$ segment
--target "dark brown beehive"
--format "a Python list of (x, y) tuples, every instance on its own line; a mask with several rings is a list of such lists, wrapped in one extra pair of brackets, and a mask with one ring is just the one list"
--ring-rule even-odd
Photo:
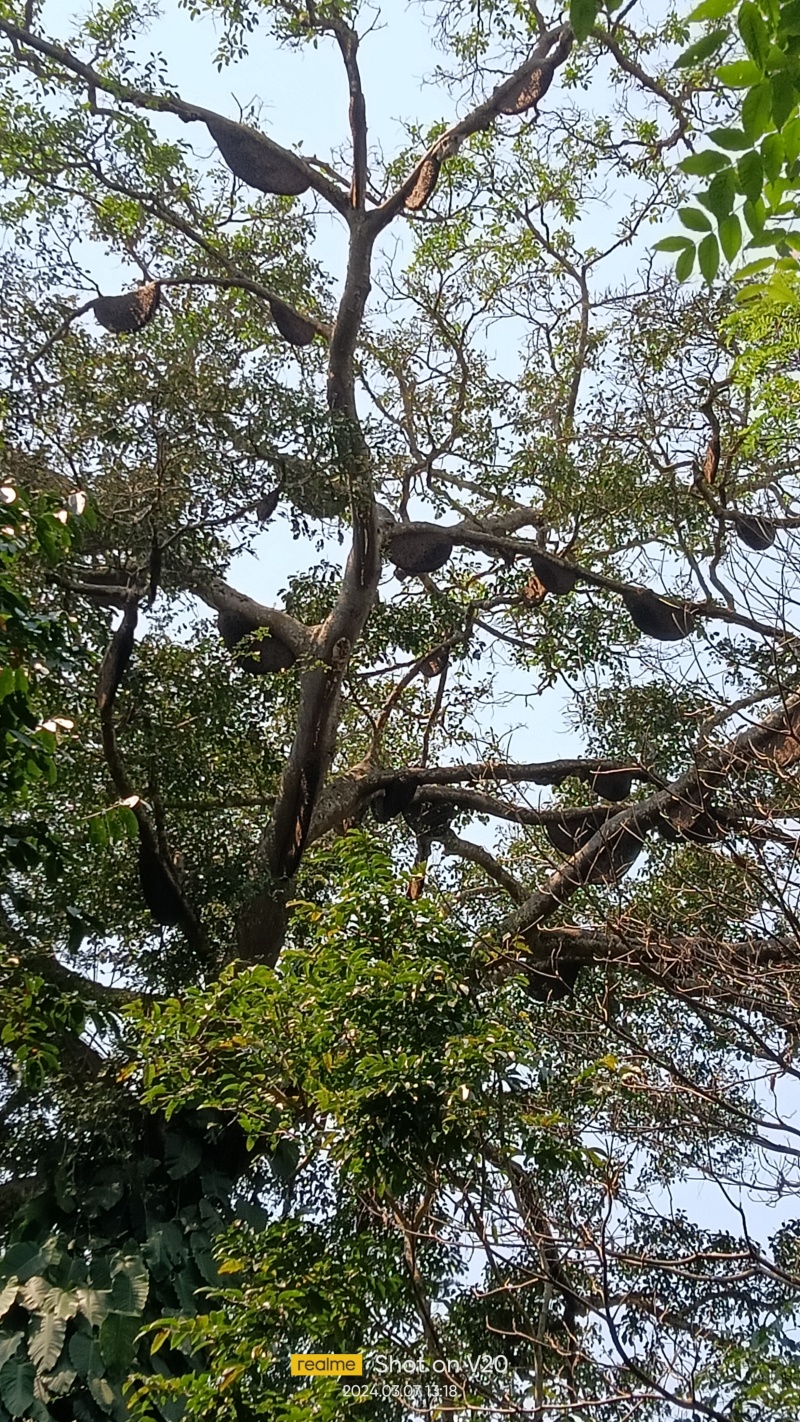
[(623, 877), (632, 866), (644, 847), (644, 842), (640, 835), (627, 828), (621, 828), (614, 833), (609, 842), (600, 849), (595, 857), (585, 882), (590, 883), (602, 882), (615, 883)]
[(545, 555), (534, 554), (531, 558), (531, 562), (535, 575), (546, 591), (556, 596), (564, 596), (572, 591), (579, 577), (578, 572)]
[(558, 955), (549, 965), (525, 966), (526, 982), (526, 992), (535, 1001), (543, 1003), (558, 1001), (572, 995), (582, 967), (587, 966), (580, 959), (569, 959)]
[(310, 344), (316, 333), (315, 325), (277, 297), (273, 297), (268, 299), (272, 316), (279, 333), (291, 344), (302, 347)]
[(543, 72), (540, 68), (536, 68), (522, 79), (505, 97), (498, 107), (498, 111), (506, 115), (516, 115), (524, 112), (540, 99), (546, 88)]
[(264, 625), (245, 611), (237, 612), (220, 612), (218, 616), (218, 627), (224, 643), (229, 650), (237, 649), (245, 639), (251, 639), (235, 658), (237, 666), (255, 676), (287, 669), (297, 661), (296, 654), (289, 646), (273, 633), (256, 638), (253, 634), (259, 631), (265, 631)]
[(423, 663), (420, 669), (422, 674), (425, 678), (430, 679), (441, 674), (447, 663), (447, 656), (445, 652), (436, 652), (427, 658)]
[(205, 121), (206, 125), (225, 162), (235, 176), (248, 185), (268, 194), (295, 196), (304, 193), (309, 187), (309, 180), (302, 164), (291, 155), (263, 135), (247, 126), (219, 117)]
[(609, 801), (617, 802), (627, 799), (630, 794), (632, 786), (632, 773), (627, 771), (613, 770), (597, 771), (591, 778), (591, 789), (598, 796)]
[(737, 515), (735, 517), (735, 530), (738, 538), (747, 546), (756, 551), (764, 551), (774, 543), (776, 535), (776, 527), (770, 519), (754, 516)]
[(546, 836), (555, 849), (567, 856), (573, 856), (597, 831), (606, 818), (605, 812), (595, 812), (578, 816), (565, 814), (558, 820), (545, 822), (544, 827)]
[(424, 529), (411, 529), (394, 534), (388, 542), (388, 552), (390, 560), (404, 572), (418, 574), (433, 572), (441, 568), (451, 557), (453, 549), (452, 539), (446, 531), (432, 526)]
[(434, 155), (425, 159), (420, 166), (414, 185), (405, 200), (405, 208), (410, 211), (418, 211), (424, 207), (435, 189), (441, 166), (441, 160)]
[(132, 291), (115, 297), (100, 297), (93, 304), (92, 308), (96, 319), (103, 328), (116, 334), (130, 334), (138, 331), (148, 324), (157, 311), (160, 301), (160, 285), (156, 282), (149, 282)]
[(622, 599), (636, 628), (645, 635), (658, 640), (673, 641), (685, 639), (695, 630), (695, 621), (691, 613), (682, 605), (661, 598), (648, 589), (623, 591)]
[(272, 517), (278, 505), (280, 498), (280, 490), (276, 488), (272, 490), (261, 498), (255, 506), (255, 510), (256, 516), (260, 522), (265, 523)]
[(373, 815), (377, 822), (385, 823), (409, 810), (417, 788), (417, 782), (396, 780), (392, 782), (374, 797), (371, 806)]
[(176, 881), (155, 852), (144, 843), (140, 843), (138, 857), (138, 866), (140, 882), (144, 901), (154, 921), (162, 926), (172, 926), (180, 922), (183, 911), (180, 895)]

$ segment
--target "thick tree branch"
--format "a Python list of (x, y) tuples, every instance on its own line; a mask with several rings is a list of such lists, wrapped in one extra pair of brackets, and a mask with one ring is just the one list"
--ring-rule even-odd
[[(159, 95), (139, 89), (120, 79), (107, 75), (81, 60), (64, 47), (41, 37), (5, 19), (0, 19), (0, 34), (25, 47), (52, 60), (69, 73), (83, 80), (91, 92), (98, 91), (109, 94), (120, 102), (151, 112), (171, 113), (187, 123), (192, 122), (225, 121), (223, 115), (183, 100), (177, 94)], [(338, 187), (299, 156), (261, 135), (263, 142), (295, 167), (299, 166), (311, 187), (339, 212), (345, 214), (348, 209), (348, 198)]]
[(514, 935), (544, 921), (590, 880), (600, 858), (608, 859), (610, 868), (623, 869), (627, 850), (633, 841), (643, 843), (660, 818), (674, 816), (676, 806), (696, 807), (703, 782), (718, 776), (744, 773), (751, 765), (783, 772), (800, 761), (800, 695), (795, 694), (775, 713), (739, 734), (729, 745), (698, 751), (695, 765), (669, 787), (639, 803), (611, 816), (595, 835), (549, 879), (544, 889), (535, 892), (503, 921), (502, 933)]

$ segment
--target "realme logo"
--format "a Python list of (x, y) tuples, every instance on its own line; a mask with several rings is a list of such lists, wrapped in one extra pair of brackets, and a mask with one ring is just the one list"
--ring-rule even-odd
[(363, 1372), (363, 1355), (331, 1355), (291, 1354), (291, 1375), (332, 1375), (361, 1376)]

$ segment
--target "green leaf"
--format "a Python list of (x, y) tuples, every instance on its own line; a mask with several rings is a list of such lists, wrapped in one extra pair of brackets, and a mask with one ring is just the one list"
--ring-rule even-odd
[(66, 1320), (58, 1317), (53, 1313), (47, 1313), (34, 1318), (27, 1339), (27, 1348), (30, 1357), (40, 1371), (49, 1371), (53, 1369), (60, 1356), (66, 1333)]
[(736, 214), (731, 213), (719, 222), (719, 240), (725, 257), (728, 262), (732, 262), (740, 250), (742, 241), (742, 233), (740, 220)]
[(92, 844), (99, 848), (103, 848), (109, 843), (109, 837), (105, 812), (101, 812), (90, 816), (88, 823), (88, 828), (89, 838)]
[(34, 1399), (34, 1388), (35, 1370), (30, 1362), (19, 1362), (12, 1358), (0, 1370), (0, 1400), (13, 1418), (22, 1417), (29, 1413)]
[(123, 1374), (127, 1371), (135, 1351), (134, 1342), (141, 1326), (140, 1318), (114, 1313), (110, 1313), (101, 1326), (99, 1338), (100, 1351), (106, 1366), (116, 1374)]
[(763, 202), (759, 199), (757, 203), (753, 203), (748, 200), (744, 203), (742, 211), (746, 224), (752, 235), (757, 236), (763, 231), (766, 215)]
[(682, 52), (674, 62), (673, 67), (675, 69), (692, 67), (701, 63), (712, 55), (726, 42), (728, 37), (727, 32), (720, 31), (704, 36), (695, 42)]
[(682, 251), (693, 244), (689, 237), (677, 236), (668, 236), (653, 244), (653, 250), (671, 253)]
[(165, 1157), (168, 1173), (172, 1179), (180, 1179), (190, 1174), (200, 1164), (202, 1153), (199, 1143), (193, 1138), (175, 1133), (171, 1133), (166, 1139), (165, 1148)]
[(719, 66), (715, 71), (715, 77), (726, 87), (733, 89), (748, 89), (762, 81), (762, 73), (759, 67), (750, 60), (739, 60)]
[(717, 128), (709, 131), (708, 138), (719, 147), (731, 151), (742, 151), (752, 146), (743, 130), (735, 128)]
[(576, 41), (580, 43), (588, 37), (595, 23), (599, 6), (599, 0), (570, 0), (569, 13), (569, 22), (575, 36)]
[(751, 203), (757, 203), (761, 197), (763, 185), (763, 168), (760, 155), (756, 151), (752, 151), (743, 154), (737, 165), (737, 176), (740, 190)]
[(74, 1369), (63, 1366), (60, 1369), (44, 1376), (40, 1379), (49, 1394), (53, 1396), (62, 1396), (67, 1394), (75, 1380), (77, 1375)]
[(86, 1287), (78, 1287), (75, 1291), (78, 1307), (89, 1323), (95, 1327), (99, 1326), (106, 1315), (109, 1305), (109, 1295), (108, 1291), (102, 1291)]
[(800, 155), (800, 116), (791, 119), (785, 126), (782, 135), (786, 159), (787, 163), (793, 163)]
[(773, 259), (769, 258), (761, 258), (746, 264), (735, 273), (735, 279), (739, 282), (747, 280), (772, 268), (774, 264)]
[(676, 279), (681, 283), (685, 282), (691, 275), (694, 268), (695, 258), (696, 253), (694, 243), (677, 258), (675, 269)]
[(98, 1344), (90, 1333), (76, 1332), (71, 1336), (68, 1346), (68, 1352), (71, 1363), (81, 1377), (102, 1373), (104, 1366)]
[(771, 41), (767, 25), (757, 5), (751, 0), (743, 0), (739, 12), (737, 22), (740, 35), (752, 60), (763, 71), (767, 61)]
[(24, 1337), (22, 1330), (6, 1336), (0, 1339), (0, 1367), (1, 1369), (16, 1352)]
[(778, 228), (774, 228), (753, 236), (748, 244), (748, 249), (766, 248), (775, 246), (779, 243), (785, 241), (787, 235), (784, 229)]
[(689, 175), (708, 176), (719, 171), (729, 165), (731, 160), (723, 155), (712, 150), (708, 149), (699, 153), (690, 155), (678, 165), (681, 170)]
[(19, 1289), (19, 1280), (14, 1276), (0, 1289), (0, 1319), (5, 1315), (16, 1300)]
[(712, 231), (712, 224), (703, 212), (695, 208), (682, 208), (678, 210), (678, 215), (683, 225), (691, 231), (702, 232), (708, 232)]
[(723, 18), (731, 12), (735, 7), (737, 0), (704, 0), (687, 17), (687, 23), (698, 23), (708, 20), (714, 21)]
[(783, 168), (785, 154), (784, 142), (780, 134), (773, 133), (766, 136), (762, 142), (760, 151), (764, 173), (768, 182), (775, 182)]
[(720, 221), (731, 212), (736, 194), (736, 186), (733, 169), (728, 169), (715, 176), (705, 193), (698, 196), (698, 200)]
[(698, 262), (702, 274), (707, 283), (711, 283), (717, 275), (720, 257), (719, 245), (715, 234), (708, 234), (700, 243), (698, 249)]
[(87, 1381), (91, 1394), (102, 1410), (108, 1413), (112, 1410), (116, 1397), (114, 1390), (105, 1377), (90, 1376)]
[(110, 1300), (112, 1309), (117, 1313), (137, 1316), (141, 1314), (149, 1294), (149, 1274), (142, 1260), (134, 1257), (126, 1257), (119, 1261), (112, 1267), (113, 1279)]
[(769, 83), (771, 98), (771, 115), (776, 128), (782, 129), (795, 109), (798, 101), (797, 89), (791, 75), (781, 70), (771, 76)]
[(771, 82), (766, 81), (754, 86), (747, 94), (742, 105), (741, 115), (742, 127), (751, 142), (755, 142), (772, 125), (772, 112), (773, 92)]

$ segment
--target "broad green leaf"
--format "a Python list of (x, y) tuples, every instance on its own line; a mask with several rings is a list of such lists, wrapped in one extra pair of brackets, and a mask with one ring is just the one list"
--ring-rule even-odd
[(698, 263), (702, 274), (707, 283), (711, 283), (717, 275), (720, 255), (718, 242), (715, 234), (708, 234), (700, 243), (698, 249)]
[(20, 1293), (22, 1303), (31, 1312), (41, 1311), (45, 1309), (47, 1297), (52, 1287), (42, 1276), (34, 1275), (28, 1279), (22, 1287)]
[(75, 1370), (66, 1366), (63, 1366), (56, 1371), (43, 1376), (39, 1379), (51, 1396), (62, 1396), (67, 1394), (75, 1380), (77, 1375)]
[(687, 18), (688, 23), (698, 23), (708, 20), (714, 21), (726, 17), (735, 7), (738, 0), (704, 0), (691, 12)]
[(771, 41), (766, 23), (757, 5), (751, 0), (743, 0), (738, 13), (738, 29), (749, 55), (762, 72), (766, 64)]
[(27, 1339), (27, 1348), (30, 1357), (40, 1371), (51, 1371), (55, 1366), (61, 1353), (66, 1333), (66, 1320), (58, 1317), (53, 1313), (45, 1313), (34, 1318)]
[(753, 236), (758, 236), (763, 231), (766, 218), (766, 214), (763, 202), (760, 198), (754, 203), (748, 199), (744, 204), (742, 211), (747, 227)]
[(715, 71), (715, 76), (725, 86), (732, 89), (749, 89), (754, 85), (760, 83), (763, 76), (759, 67), (750, 60), (739, 60), (719, 66)]
[(167, 1136), (165, 1146), (165, 1159), (169, 1175), (174, 1179), (180, 1179), (190, 1174), (200, 1163), (202, 1156), (200, 1145), (194, 1138), (173, 1132)]
[(19, 1283), (16, 1277), (12, 1277), (0, 1290), (0, 1319), (4, 1316), (15, 1301), (19, 1290)]
[(747, 94), (743, 102), (741, 112), (742, 126), (750, 141), (754, 142), (769, 129), (772, 123), (773, 90), (771, 82), (766, 81), (754, 86)]
[(800, 155), (800, 115), (789, 121), (783, 129), (782, 136), (787, 163), (793, 163)]
[(595, 23), (599, 7), (599, 0), (570, 0), (569, 13), (569, 21), (577, 42), (580, 43), (588, 37)]
[(712, 225), (710, 221), (703, 212), (696, 208), (682, 208), (678, 210), (678, 215), (683, 225), (689, 230), (699, 232), (708, 232), (712, 231)]
[(712, 150), (705, 150), (699, 153), (690, 155), (678, 165), (682, 171), (690, 175), (708, 176), (719, 171), (729, 165), (731, 160), (723, 155)]
[(12, 1418), (23, 1417), (29, 1413), (34, 1399), (34, 1387), (35, 1371), (31, 1362), (20, 1362), (12, 1357), (0, 1370), (0, 1399)]
[(92, 844), (99, 848), (103, 848), (109, 843), (109, 836), (105, 813), (101, 812), (90, 816), (88, 823), (88, 827), (89, 837)]
[(683, 251), (689, 246), (694, 246), (690, 238), (675, 235), (677, 236), (668, 236), (653, 244), (653, 250), (671, 253)]
[(115, 1390), (105, 1377), (89, 1376), (87, 1381), (90, 1392), (102, 1410), (108, 1413), (112, 1411), (116, 1398)]
[(694, 245), (693, 245), (680, 254), (676, 262), (675, 272), (677, 280), (682, 283), (689, 279), (694, 268), (695, 258), (696, 253)]
[(727, 261), (732, 263), (741, 248), (742, 237), (741, 224), (739, 218), (735, 213), (731, 213), (719, 222), (719, 239), (722, 250)]
[(692, 67), (700, 64), (714, 54), (728, 39), (727, 33), (721, 31), (704, 36), (692, 44), (678, 56), (673, 65), (675, 69)]
[(134, 1257), (124, 1257), (112, 1266), (113, 1279), (110, 1300), (111, 1307), (115, 1312), (140, 1316), (147, 1299), (149, 1290), (149, 1274), (142, 1260)]
[(729, 168), (715, 176), (705, 193), (698, 195), (698, 200), (720, 221), (731, 212), (736, 194), (736, 185), (733, 170)]
[(77, 1332), (72, 1334), (68, 1344), (68, 1353), (71, 1364), (82, 1378), (93, 1374), (102, 1373), (104, 1366), (98, 1344), (90, 1333)]
[(780, 134), (774, 133), (766, 136), (762, 142), (760, 151), (764, 173), (768, 182), (774, 182), (778, 177), (783, 167), (785, 155), (784, 141)]
[(755, 150), (742, 155), (737, 165), (737, 174), (740, 190), (751, 203), (755, 203), (760, 199), (763, 186), (763, 169), (760, 155)]
[(0, 1339), (0, 1369), (4, 1366), (9, 1359), (13, 1357), (24, 1337), (22, 1330), (12, 1333)]
[(743, 130), (735, 128), (720, 128), (709, 131), (709, 139), (719, 147), (731, 151), (742, 151), (747, 149), (751, 146), (747, 137)]
[(100, 1351), (107, 1367), (116, 1374), (121, 1374), (127, 1371), (134, 1354), (134, 1341), (141, 1326), (141, 1319), (132, 1316), (115, 1313), (110, 1313), (101, 1326), (99, 1338)]
[(778, 228), (773, 228), (753, 236), (747, 245), (749, 249), (767, 248), (775, 246), (779, 243), (784, 241), (787, 235), (784, 229)]
[(79, 1309), (93, 1327), (98, 1327), (108, 1312), (109, 1302), (109, 1292), (81, 1286), (75, 1289), (75, 1294)]
[(776, 128), (782, 129), (797, 106), (798, 98), (797, 88), (790, 74), (782, 70), (772, 75), (769, 84), (771, 97), (770, 101), (772, 118)]

